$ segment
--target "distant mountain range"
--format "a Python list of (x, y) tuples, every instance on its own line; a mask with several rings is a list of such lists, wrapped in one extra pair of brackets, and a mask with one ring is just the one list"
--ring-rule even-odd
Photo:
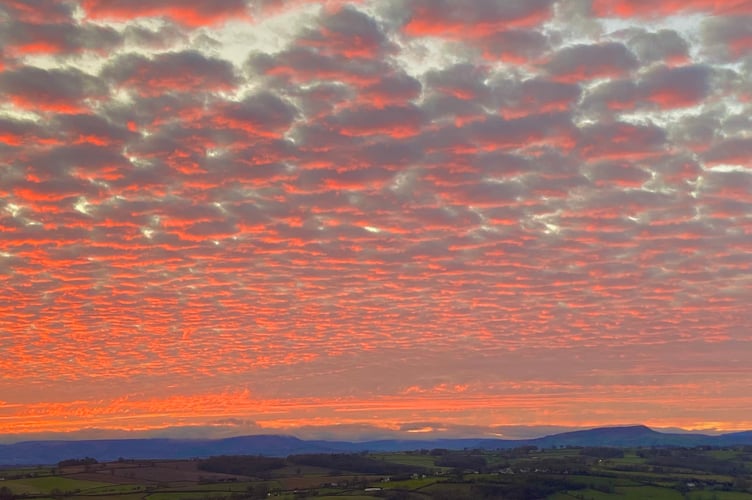
[(555, 434), (537, 438), (520, 440), (483, 439), (385, 440), (361, 442), (302, 440), (291, 436), (259, 435), (210, 440), (164, 439), (132, 439), (53, 441), (31, 441), (0, 445), (0, 465), (55, 464), (63, 459), (93, 457), (100, 461), (112, 461), (121, 458), (132, 459), (180, 459), (221, 455), (254, 455), (283, 456), (306, 453), (344, 453), (364, 451), (401, 451), (438, 448), (453, 449), (475, 448), (488, 449), (505, 449), (523, 446), (536, 446), (540, 448), (567, 446), (599, 446), (622, 447), (653, 446), (681, 446), (690, 447), (704, 445), (711, 446), (752, 445), (752, 431), (713, 435), (657, 432), (645, 426), (628, 426), (599, 428)]

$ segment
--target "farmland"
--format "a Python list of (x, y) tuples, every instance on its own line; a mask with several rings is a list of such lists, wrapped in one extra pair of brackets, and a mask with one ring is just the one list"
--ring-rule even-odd
[(712, 448), (631, 448), (577, 447), (540, 449), (528, 446), (509, 450), (460, 450), (428, 449), (404, 452), (292, 455), (286, 458), (251, 456), (227, 456), (188, 460), (125, 460), (103, 463), (92, 460), (69, 460), (54, 466), (0, 469), (0, 500), (33, 499), (42, 500), (75, 499), (159, 500), (204, 499), (297, 499), (310, 498), (336, 500), (379, 498), (398, 500), (502, 499), (601, 500), (752, 500), (752, 447)]

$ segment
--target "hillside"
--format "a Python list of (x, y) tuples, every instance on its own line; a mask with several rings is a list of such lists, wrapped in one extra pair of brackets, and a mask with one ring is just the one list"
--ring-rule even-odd
[(480, 439), (388, 440), (360, 442), (332, 441), (307, 441), (290, 436), (264, 435), (246, 436), (215, 440), (137, 439), (62, 441), (32, 441), (0, 445), (0, 464), (9, 465), (52, 464), (73, 457), (93, 457), (101, 461), (111, 461), (120, 458), (146, 459), (150, 458), (177, 459), (223, 455), (260, 455), (284, 457), (292, 454), (373, 451), (401, 451), (439, 448), (459, 450), (468, 448), (489, 449), (506, 449), (524, 446), (535, 446), (541, 448), (576, 446), (642, 447), (661, 446), (675, 446), (692, 447), (702, 445), (713, 446), (752, 445), (752, 431), (731, 433), (715, 436), (696, 434), (661, 433), (644, 426), (623, 427), (608, 427), (562, 433), (526, 440)]

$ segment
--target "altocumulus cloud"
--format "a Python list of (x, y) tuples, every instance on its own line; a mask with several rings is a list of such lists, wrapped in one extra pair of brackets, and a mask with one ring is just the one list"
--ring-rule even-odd
[(576, 426), (642, 422), (659, 426), (749, 428), (749, 379), (752, 222), (750, 3), (701, 0), (664, 2), (551, 0), (192, 1), (47, 0), (41, 2), (5, 1), (0, 9), (0, 302), (0, 432), (17, 435), (98, 429), (96, 436), (131, 430), (151, 433), (221, 435), (244, 432), (300, 432), (307, 436), (389, 435), (417, 431), (494, 434), (514, 425)]

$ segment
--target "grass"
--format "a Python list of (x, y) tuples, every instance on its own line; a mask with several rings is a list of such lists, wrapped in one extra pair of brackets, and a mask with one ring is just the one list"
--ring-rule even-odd
[(549, 499), (554, 498), (558, 499), (560, 498), (565, 499), (582, 498), (586, 500), (611, 500), (622, 497), (616, 493), (607, 493), (591, 489), (583, 489), (568, 493), (564, 496), (560, 493), (555, 494), (553, 497), (549, 497)]
[(361, 500), (364, 498), (379, 498), (365, 493), (362, 495), (335, 495), (319, 496), (315, 496), (316, 500)]
[(109, 483), (103, 486), (90, 488), (85, 489), (85, 493), (92, 495), (111, 494), (121, 494), (133, 492), (144, 491), (147, 487), (143, 485), (127, 484), (111, 484)]
[(427, 478), (414, 479), (399, 481), (392, 481), (375, 484), (374, 487), (380, 487), (384, 489), (393, 489), (414, 490), (426, 487), (437, 482), (439, 478), (431, 477), (425, 477)]
[(626, 456), (619, 458), (610, 458), (604, 461), (607, 465), (612, 466), (629, 466), (640, 465), (645, 464), (646, 460), (640, 457), (634, 456)]
[(435, 468), (435, 457), (428, 455), (415, 454), (397, 453), (385, 453), (383, 454), (374, 455), (374, 458), (382, 458), (388, 462), (406, 465), (416, 466), (428, 468)]
[[(170, 500), (193, 499), (203, 499), (209, 492), (197, 492), (195, 491), (191, 492), (187, 491), (185, 492), (163, 492), (153, 493), (145, 497), (148, 500)], [(230, 492), (212, 492), (210, 493), (212, 497), (216, 497), (221, 496), (226, 497), (230, 496)], [(119, 496), (117, 500), (120, 500)]]
[(689, 500), (748, 500), (752, 499), (752, 493), (717, 491), (693, 491), (689, 493)]
[(472, 498), (471, 484), (451, 483), (436, 483), (421, 489), (421, 493), (424, 493), (433, 496), (439, 495), (440, 498), (465, 498), (469, 499)]
[(95, 488), (108, 487), (117, 487), (121, 486), (110, 483), (98, 482), (72, 479), (56, 476), (47, 476), (49, 477), (26, 478), (13, 480), (3, 481), (3, 485), (17, 493), (26, 494), (46, 494), (51, 493), (55, 489), (66, 492), (81, 492)]
[(637, 487), (615, 487), (616, 493), (620, 494), (620, 498), (624, 500), (683, 500), (682, 494), (675, 490), (671, 489), (652, 486), (641, 486)]
[(722, 450), (711, 450), (706, 453), (711, 456), (718, 459), (725, 460), (730, 460), (735, 459), (739, 456), (739, 452), (735, 450), (724, 449)]
[[(137, 494), (122, 494), (110, 497), (113, 499), (120, 500), (144, 500), (144, 493), (139, 493)], [(90, 500), (103, 499), (108, 498), (103, 496), (83, 495), (76, 495), (69, 497), (64, 497), (68, 500)], [(42, 499), (36, 498), (33, 500), (44, 500)]]
[[(557, 493), (548, 497), (549, 500), (570, 500), (574, 499), (595, 500), (613, 500), (617, 499), (624, 500), (683, 500), (682, 496), (678, 491), (671, 489), (652, 486), (639, 486), (635, 487), (617, 487), (614, 492), (610, 493), (588, 488), (574, 491)], [(727, 500), (718, 498), (718, 500)]]

